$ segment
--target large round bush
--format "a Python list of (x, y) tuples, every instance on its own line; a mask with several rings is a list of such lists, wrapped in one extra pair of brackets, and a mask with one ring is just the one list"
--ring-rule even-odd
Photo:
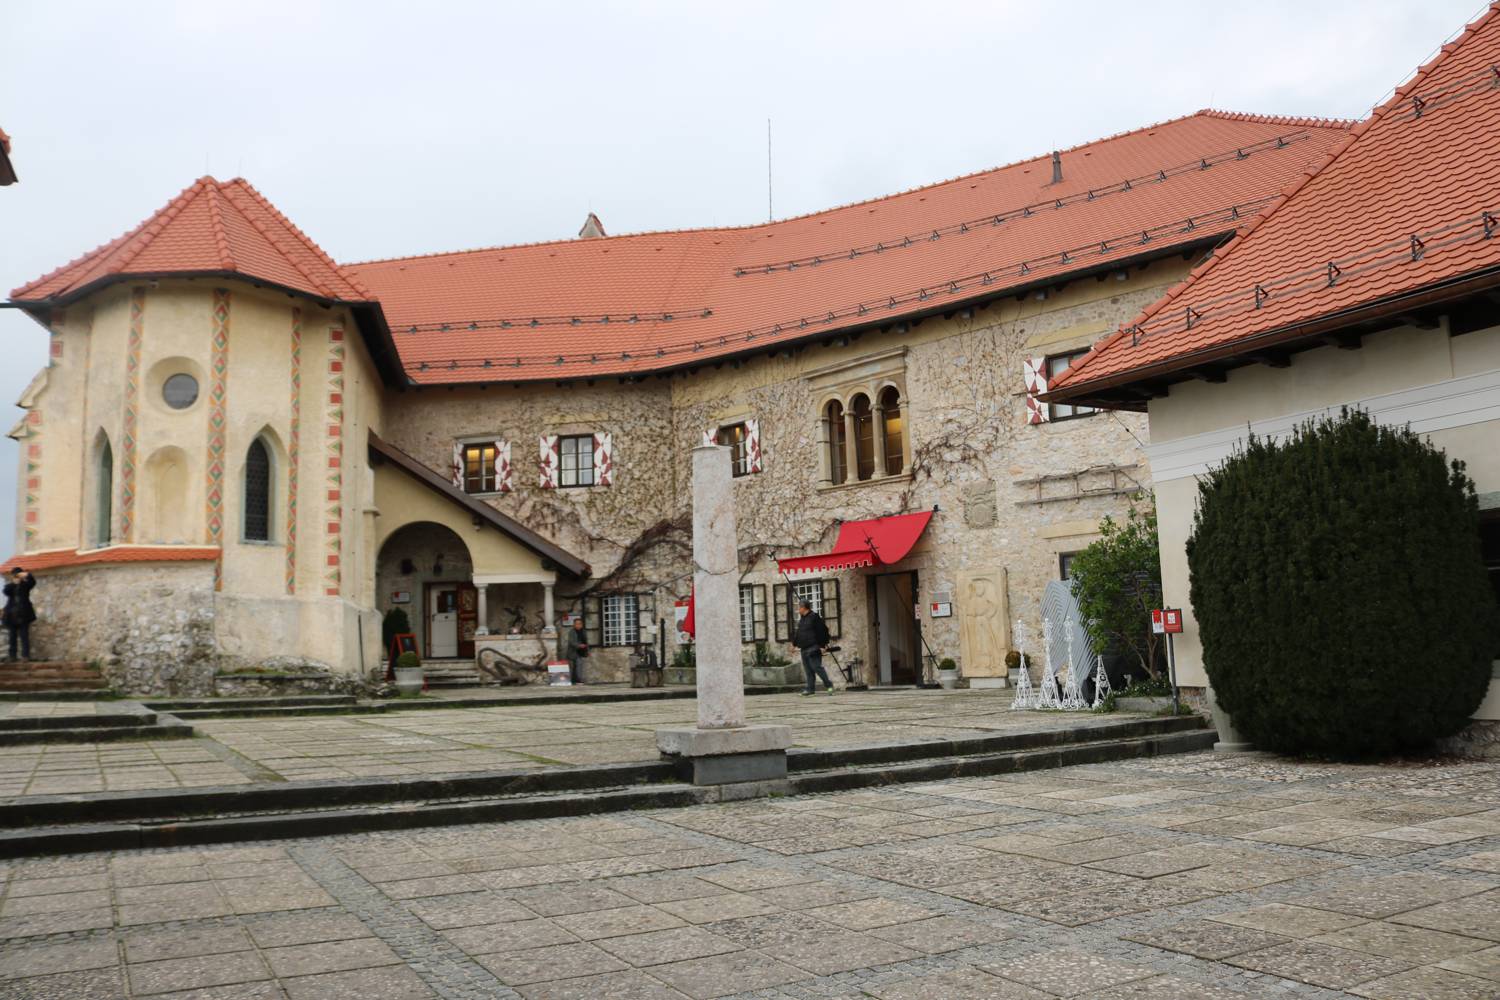
[(1485, 694), (1497, 645), (1496, 608), (1480, 553), (1476, 493), (1462, 466), (1408, 430), (1377, 426), (1364, 412), (1347, 412), (1300, 426), (1284, 444), (1253, 437), (1229, 459), (1200, 480), (1198, 510), (1187, 548), (1192, 606), (1200, 627), (1205, 667), (1219, 703), (1249, 740), (1268, 750), (1359, 756), (1420, 747), (1461, 730)]

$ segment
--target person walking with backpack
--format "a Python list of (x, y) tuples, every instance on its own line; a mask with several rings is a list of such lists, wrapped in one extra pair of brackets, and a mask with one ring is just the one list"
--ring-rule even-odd
[(799, 617), (792, 639), (792, 645), (799, 651), (806, 680), (806, 688), (801, 695), (810, 696), (816, 693), (816, 679), (821, 678), (830, 696), (834, 693), (834, 687), (822, 664), (822, 651), (831, 638), (826, 624), (819, 614), (813, 611), (808, 600), (804, 599), (798, 603)]
[(20, 567), (16, 567), (3, 588), (4, 597), (3, 622), (9, 633), (9, 662), (16, 662), (19, 641), (22, 658), (27, 661), (32, 660), (29, 633), (30, 626), (37, 618), (30, 596), (36, 582), (33, 576)]

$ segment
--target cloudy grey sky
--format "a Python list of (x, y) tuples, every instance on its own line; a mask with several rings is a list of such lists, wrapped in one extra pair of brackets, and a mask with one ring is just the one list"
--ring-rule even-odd
[[(631, 3), (273, 0), (259, 2), (8, 0), (0, 8), (0, 127), (12, 135), (19, 185), (0, 190), (0, 290), (17, 286), (132, 227), (202, 174), (246, 177), (340, 262), (571, 236), (592, 209), (612, 232), (758, 222), (767, 214), (766, 118), (774, 119), (775, 215), (809, 212), (1009, 162), (1209, 106), (1259, 113), (1359, 117), (1480, 8), (1479, 0), (1263, 0), (1252, 3), (959, 0), (768, 0), (750, 5), (646, 0)], [(45, 333), (21, 314), (0, 309), (0, 431), (21, 415), (8, 407), (45, 360)], [(0, 558), (11, 552), (17, 452), (14, 441), (0, 440)]]

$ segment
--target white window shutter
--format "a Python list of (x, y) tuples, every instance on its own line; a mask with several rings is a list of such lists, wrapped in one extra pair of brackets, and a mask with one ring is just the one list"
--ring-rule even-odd
[(559, 440), (557, 435), (545, 435), (540, 438), (540, 488), (545, 489), (554, 489), (558, 486), (560, 462), (559, 453)]
[(605, 486), (612, 486), (613, 472), (613, 457), (612, 434), (607, 432), (601, 432), (594, 435), (594, 481), (596, 485)]
[(1028, 424), (1038, 424), (1050, 420), (1050, 408), (1038, 399), (1038, 395), (1047, 391), (1046, 357), (1037, 357), (1023, 360), (1023, 374), (1026, 390), (1026, 416)]
[(746, 442), (748, 465), (748, 471), (753, 474), (761, 472), (763, 467), (760, 432), (758, 419), (747, 419), (745, 423), (746, 431)]
[(512, 479), (511, 452), (510, 441), (498, 439), (494, 441), (495, 455), (495, 473), (498, 492), (505, 493), (511, 492), (513, 488)]
[(702, 445), (707, 446), (713, 446), (717, 444), (717, 438), (718, 430), (717, 426), (710, 426), (703, 431)]
[(454, 487), (461, 490), (464, 488), (464, 445), (460, 442), (454, 442), (453, 447), (453, 452), (451, 470), (451, 482)]

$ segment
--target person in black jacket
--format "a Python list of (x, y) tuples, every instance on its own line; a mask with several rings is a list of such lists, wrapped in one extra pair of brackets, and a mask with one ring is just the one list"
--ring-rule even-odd
[(810, 603), (804, 599), (798, 605), (799, 617), (792, 639), (792, 644), (800, 653), (806, 680), (806, 687), (802, 696), (812, 696), (816, 690), (816, 679), (821, 677), (829, 695), (833, 694), (834, 688), (822, 664), (822, 649), (829, 643), (830, 635), (825, 622), (811, 607)]
[(14, 662), (17, 657), (18, 639), (23, 659), (31, 661), (29, 629), (37, 617), (29, 595), (36, 584), (34, 576), (17, 566), (3, 588), (5, 599), (3, 614), (3, 622), (9, 633), (9, 661)]

